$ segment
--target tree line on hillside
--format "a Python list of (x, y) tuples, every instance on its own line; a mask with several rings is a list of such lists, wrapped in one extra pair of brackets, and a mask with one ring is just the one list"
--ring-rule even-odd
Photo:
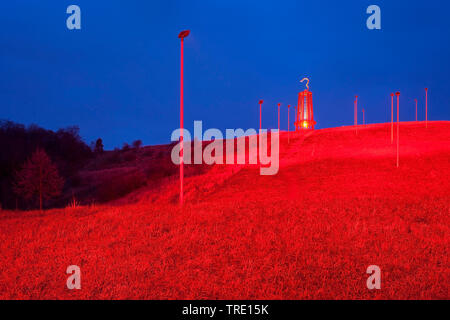
[[(147, 180), (147, 174), (141, 170), (124, 176), (114, 177), (106, 175), (101, 176), (102, 181), (94, 181), (93, 185), (83, 181), (80, 175), (81, 170), (101, 170), (115, 166), (119, 167), (136, 160), (138, 152), (142, 146), (142, 140), (136, 140), (130, 145), (126, 142), (121, 149), (117, 148), (110, 152), (105, 152), (101, 137), (88, 146), (80, 136), (78, 127), (74, 126), (54, 131), (44, 129), (35, 125), (26, 126), (9, 121), (0, 120), (0, 209), (29, 209), (67, 206), (68, 198), (78, 204), (74, 196), (83, 198), (86, 203), (97, 202), (107, 202), (121, 197), (146, 184)], [(143, 156), (147, 156), (147, 152), (143, 152)]]
[[(92, 150), (84, 143), (79, 134), (79, 128), (75, 126), (54, 131), (41, 128), (35, 125), (26, 126), (9, 121), (0, 121), (0, 203), (3, 208), (27, 208), (34, 205), (36, 187), (32, 184), (36, 183), (34, 173), (46, 174), (56, 189), (62, 189), (65, 180), (76, 173), (93, 155)], [(40, 195), (41, 201), (45, 200), (50, 195), (56, 195), (61, 191), (49, 190)], [(43, 186), (43, 192), (48, 187), (52, 190), (52, 186)]]

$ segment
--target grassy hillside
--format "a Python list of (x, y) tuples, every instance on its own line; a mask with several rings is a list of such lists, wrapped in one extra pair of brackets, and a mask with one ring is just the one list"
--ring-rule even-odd
[[(177, 174), (162, 174), (167, 161), (153, 162), (149, 177), (155, 176), (156, 184), (145, 184), (137, 191), (109, 204), (46, 211), (45, 213), (4, 211), (0, 213), (0, 298), (101, 299), (316, 299), (320, 298), (341, 299), (448, 299), (450, 226), (450, 122), (430, 122), (427, 130), (422, 123), (401, 123), (400, 168), (395, 167), (395, 144), (390, 143), (390, 124), (360, 126), (357, 136), (352, 127), (325, 129), (299, 135), (291, 134), (289, 145), (286, 133), (282, 133), (280, 151), (280, 172), (274, 176), (260, 176), (258, 165), (236, 166), (218, 165), (195, 171), (186, 180), (186, 205), (181, 211), (177, 203), (178, 189)], [(70, 265), (80, 265), (82, 274), (82, 290), (66, 289), (66, 268)], [(369, 291), (366, 287), (368, 265), (379, 265), (382, 272), (382, 290)], [(140, 170), (146, 164), (137, 158), (135, 168)], [(85, 171), (86, 178), (97, 170), (93, 168)], [(120, 176), (128, 176), (131, 172), (123, 171)]]

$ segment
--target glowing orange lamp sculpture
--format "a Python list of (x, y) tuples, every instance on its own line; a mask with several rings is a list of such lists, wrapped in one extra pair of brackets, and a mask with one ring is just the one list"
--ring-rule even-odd
[(304, 129), (313, 129), (316, 123), (314, 120), (313, 112), (312, 93), (309, 89), (309, 78), (305, 78), (300, 81), (301, 82), (307, 81), (306, 85), (306, 89), (298, 94), (298, 104), (297, 108), (295, 125), (296, 131)]

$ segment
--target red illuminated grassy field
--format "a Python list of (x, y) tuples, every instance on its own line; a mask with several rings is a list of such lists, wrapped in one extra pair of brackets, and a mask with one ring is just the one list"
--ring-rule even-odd
[[(106, 206), (86, 207), (38, 212), (0, 212), (0, 299), (79, 299), (320, 299), (449, 299), (450, 267), (449, 261), (450, 235), (450, 122), (431, 122), (426, 130), (424, 123), (403, 123), (400, 128), (401, 136), (400, 168), (395, 168), (395, 146), (390, 144), (390, 126), (386, 124), (372, 125), (359, 129), (357, 137), (352, 127), (317, 130), (305, 136), (292, 135), (288, 146), (286, 132), (281, 137), (280, 172), (275, 176), (260, 176), (256, 166), (235, 167), (216, 166), (203, 174), (188, 178), (186, 182), (186, 206), (182, 212), (177, 205), (177, 182), (175, 176), (164, 183), (159, 190), (145, 188), (123, 200)], [(377, 264), (382, 270), (382, 290), (369, 291), (366, 286), (366, 267)], [(81, 266), (82, 290), (67, 290), (65, 270), (69, 264)]]

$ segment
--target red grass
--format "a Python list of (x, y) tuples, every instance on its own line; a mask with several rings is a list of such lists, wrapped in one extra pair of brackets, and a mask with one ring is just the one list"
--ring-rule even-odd
[[(400, 129), (401, 139), (400, 168), (395, 168), (395, 145), (390, 144), (390, 128), (388, 124), (360, 127), (357, 137), (351, 127), (318, 130), (305, 136), (291, 136), (291, 143), (287, 146), (287, 136), (283, 132), (281, 144), (281, 167), (277, 176), (260, 176), (258, 166), (216, 166), (204, 174), (187, 178), (187, 204), (181, 212), (176, 204), (178, 182), (168, 179), (159, 192), (143, 190), (129, 197), (140, 201), (136, 204), (52, 210), (42, 214), (35, 212), (1, 212), (0, 217), (0, 299), (127, 299), (131, 298), (158, 299), (426, 299), (449, 298), (450, 271), (449, 266), (450, 160), (450, 122), (430, 122), (427, 131), (422, 123), (403, 123)], [(380, 266), (382, 273), (382, 290), (369, 291), (366, 286), (366, 268), (373, 264)], [(66, 267), (73, 264), (80, 266), (82, 274), (82, 290), (66, 289)]]

